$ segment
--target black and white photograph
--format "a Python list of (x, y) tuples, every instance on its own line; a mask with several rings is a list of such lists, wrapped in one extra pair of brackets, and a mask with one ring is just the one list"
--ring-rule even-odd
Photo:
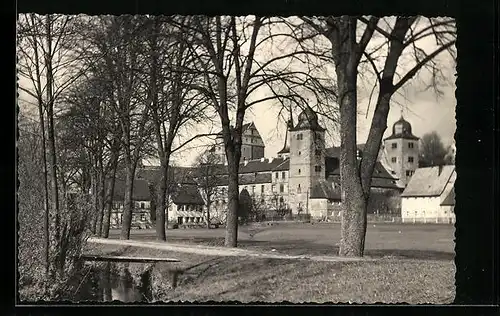
[(18, 223), (17, 288), (20, 302), (50, 301), (134, 303), (172, 302), (359, 303), (451, 304), (455, 298), (455, 181), (460, 174), (455, 167), (457, 28), (454, 18), (406, 15), (372, 16), (146, 15), (80, 15), (20, 13), (17, 19), (17, 178)]

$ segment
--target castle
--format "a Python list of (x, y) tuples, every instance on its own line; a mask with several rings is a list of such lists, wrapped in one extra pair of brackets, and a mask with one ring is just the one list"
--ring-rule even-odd
[[(325, 148), (325, 129), (319, 124), (317, 115), (311, 108), (307, 108), (297, 117), (297, 124), (293, 123), (292, 119), (288, 120), (284, 145), (275, 158), (264, 158), (265, 145), (253, 122), (243, 125), (242, 152), (239, 173), (239, 191), (247, 190), (257, 207), (268, 210), (286, 210), (294, 214), (308, 214), (313, 218), (339, 217), (341, 208), (340, 175), (340, 147)], [(210, 218), (224, 218), (227, 210), (227, 195), (228, 173), (224, 147), (220, 135), (215, 144), (205, 153), (217, 157), (219, 163), (210, 165), (210, 175), (216, 178), (209, 197), (201, 184), (204, 176), (199, 165), (191, 168), (170, 167), (171, 173), (183, 175), (169, 177), (172, 189), (169, 193), (168, 222), (181, 224), (190, 223), (201, 223), (205, 221), (208, 200), (210, 200)], [(393, 207), (399, 214), (401, 200), (400, 195), (418, 166), (418, 137), (412, 134), (412, 125), (401, 117), (392, 127), (392, 134), (383, 140), (373, 175), (370, 200), (376, 200), (378, 195), (387, 209), (388, 200), (396, 201), (397, 206)], [(158, 173), (155, 168), (139, 169), (135, 187), (144, 187), (142, 194), (138, 191), (134, 191), (136, 208), (147, 209), (150, 204), (147, 189), (157, 181)], [(362, 158), (364, 144), (358, 144), (358, 158)], [(121, 222), (121, 216), (118, 210), (115, 217), (118, 226)], [(143, 210), (141, 217), (148, 219), (147, 210)], [(116, 196), (123, 196), (119, 191)]]
[[(256, 202), (272, 209), (286, 208), (291, 210), (292, 214), (308, 213), (313, 217), (319, 218), (330, 216), (340, 209), (341, 196), (340, 191), (339, 147), (325, 148), (325, 129), (319, 124), (317, 114), (310, 108), (306, 108), (298, 117), (297, 124), (294, 126), (292, 119), (288, 120), (284, 146), (277, 154), (277, 158), (264, 158), (264, 143), (253, 123), (245, 124), (243, 129), (242, 158), (239, 175), (239, 191), (246, 189)], [(384, 139), (375, 168), (372, 184), (372, 191), (392, 195), (399, 195), (418, 166), (418, 138), (412, 134), (411, 124), (402, 118), (393, 125), (392, 135)], [(217, 186), (216, 193), (211, 209), (221, 212), (226, 208), (227, 198), (227, 180), (224, 148), (220, 141), (208, 151), (220, 158), (221, 164), (217, 169), (221, 179)], [(358, 149), (358, 157), (362, 156), (364, 144), (359, 144)]]

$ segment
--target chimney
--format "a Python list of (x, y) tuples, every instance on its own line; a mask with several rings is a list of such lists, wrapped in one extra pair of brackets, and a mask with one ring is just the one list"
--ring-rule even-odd
[(443, 165), (441, 164), (439, 164), (438, 167), (438, 176), (442, 175), (441, 174), (443, 169)]

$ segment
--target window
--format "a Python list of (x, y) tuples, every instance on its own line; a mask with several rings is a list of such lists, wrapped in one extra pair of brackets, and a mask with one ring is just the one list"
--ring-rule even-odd
[(276, 188), (276, 186), (274, 183), (271, 188), (271, 191), (274, 192), (275, 192)]
[(298, 169), (298, 173), (300, 176), (301, 172), (301, 169)]
[(140, 208), (143, 209), (145, 208), (145, 203), (143, 202), (140, 203)]
[(140, 216), (140, 220), (143, 221), (147, 220), (146, 219), (146, 218), (145, 214), (141, 214)]
[(280, 184), (280, 193), (283, 193), (284, 191), (284, 184)]
[(255, 194), (255, 185), (253, 185), (252, 188), (252, 194)]
[(300, 156), (301, 155), (301, 151), (298, 151), (298, 155)]
[(302, 140), (303, 138), (303, 134), (299, 133), (298, 135), (297, 133), (297, 140)]
[(300, 184), (298, 184), (297, 191), (297, 193), (301, 193), (301, 188)]
[(263, 204), (265, 203), (265, 200), (263, 199), (261, 199), (260, 203)]
[(254, 139), (252, 137), (251, 139), (251, 143), (254, 143)]
[(316, 167), (315, 165), (315, 172), (321, 172), (322, 169), (321, 166), (317, 165)]
[(279, 174), (277, 171), (275, 174), (275, 178), (278, 179), (279, 178)]
[(409, 142), (408, 144), (408, 148), (414, 148), (414, 143), (413, 142)]
[(286, 176), (286, 172), (282, 172), (282, 179), (285, 179)]
[(415, 162), (414, 161), (414, 157), (413, 156), (409, 156), (408, 158), (408, 162), (411, 163)]
[(396, 163), (397, 162), (397, 158), (396, 157), (392, 157), (391, 160), (392, 163)]
[(392, 147), (391, 145), (392, 149), (396, 149), (397, 147), (397, 143), (392, 143)]
[(412, 170), (407, 170), (406, 172), (406, 176), (412, 176), (414, 173), (414, 171)]
[(321, 150), (320, 149), (316, 149), (315, 151), (315, 155), (317, 156), (321, 156)]
[(265, 187), (264, 185), (261, 185), (261, 192), (263, 195)]

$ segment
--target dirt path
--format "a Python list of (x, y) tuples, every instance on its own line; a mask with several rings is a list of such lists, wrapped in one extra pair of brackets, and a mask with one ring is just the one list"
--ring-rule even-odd
[(369, 261), (375, 259), (365, 258), (346, 258), (335, 256), (296, 256), (283, 254), (275, 252), (254, 251), (240, 248), (229, 248), (212, 246), (194, 245), (175, 243), (165, 243), (154, 241), (115, 240), (113, 239), (93, 238), (89, 238), (88, 242), (92, 243), (122, 246), (129, 246), (156, 249), (168, 251), (189, 253), (214, 256), (239, 256), (243, 257), (247, 256), (252, 257), (279, 259), (292, 259), (318, 261), (340, 262), (361, 261)]

